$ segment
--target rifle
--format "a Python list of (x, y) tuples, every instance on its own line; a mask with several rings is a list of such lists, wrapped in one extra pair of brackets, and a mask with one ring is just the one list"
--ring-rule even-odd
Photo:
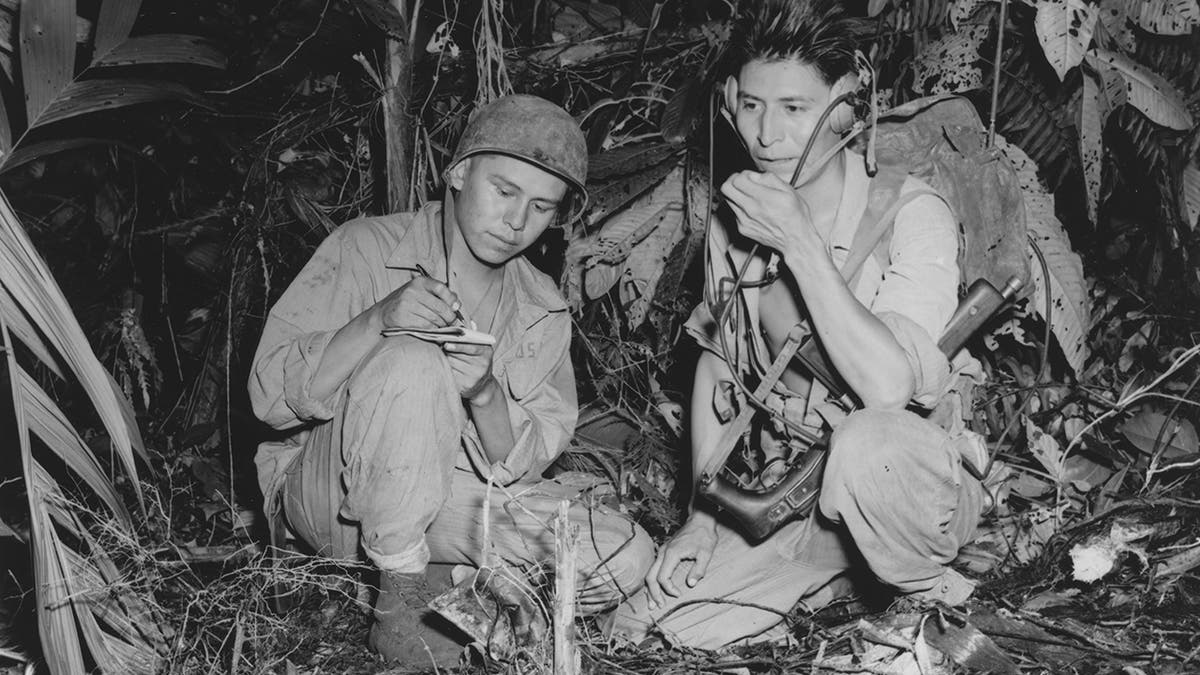
[[(815, 503), (828, 452), (828, 436), (810, 447), (799, 462), (792, 465), (782, 480), (771, 489), (760, 492), (745, 489), (721, 475), (722, 469), (753, 416), (754, 407), (747, 402), (724, 431), (714, 458), (700, 475), (698, 489), (710, 502), (733, 518), (746, 536), (755, 541), (764, 539), (792, 520), (808, 516)], [(948, 323), (938, 346), (950, 360), (964, 347), (967, 340), (1007, 302), (1013, 298), (1022, 285), (1020, 278), (1013, 275), (999, 292), (986, 278), (973, 282)], [(830, 397), (849, 411), (857, 407), (847, 386), (828, 362), (813, 336), (803, 337), (798, 327), (790, 331), (780, 352), (762, 377), (753, 394), (760, 401), (768, 394), (793, 358), (830, 391)]]

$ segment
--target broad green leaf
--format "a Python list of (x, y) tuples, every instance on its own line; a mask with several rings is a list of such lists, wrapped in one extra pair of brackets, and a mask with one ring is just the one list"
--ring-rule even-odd
[(1080, 374), (1089, 352), (1086, 337), (1091, 327), (1089, 296), (1085, 282), (1081, 259), (1073, 250), (1065, 230), (1055, 215), (1054, 198), (1038, 180), (1036, 163), (1021, 149), (997, 136), (996, 145), (1012, 163), (1021, 186), (1029, 233), (1046, 259), (1050, 279), (1045, 279), (1039, 262), (1031, 247), (1030, 254), (1031, 278), (1035, 289), (1029, 301), (1029, 309), (1039, 315), (1045, 314), (1046, 294), (1050, 294), (1052, 315), (1049, 319), (1052, 332), (1060, 345), (1068, 364), (1076, 375)]
[(37, 119), (71, 81), (74, 74), (76, 0), (39, 0), (21, 3), (19, 36), (23, 86), (28, 120)]
[(1128, 102), (1128, 86), (1120, 72), (1116, 69), (1097, 62), (1089, 65), (1098, 65), (1099, 67), (1095, 69), (1101, 86), (1097, 94), (1098, 109), (1102, 126), (1106, 123), (1108, 118), (1114, 111)]
[(102, 0), (99, 15), (97, 20), (93, 54), (93, 62), (103, 59), (108, 53), (126, 40), (129, 36), (142, 4), (142, 0)]
[(97, 79), (75, 82), (69, 85), (44, 113), (30, 124), (31, 128), (86, 114), (145, 103), (169, 100), (176, 100), (207, 108), (207, 103), (191, 89), (177, 83), (161, 80), (133, 79)]
[(1101, 0), (1099, 8), (1099, 20), (1105, 31), (1116, 43), (1123, 50), (1131, 53), (1136, 50), (1136, 39), (1130, 14), (1131, 4), (1142, 0)]
[(121, 147), (135, 154), (140, 153), (139, 149), (127, 143), (113, 139), (86, 137), (69, 137), (44, 141), (23, 143), (0, 161), (0, 173), (11, 170), (28, 163), (59, 152), (97, 145), (111, 145)]
[(869, 0), (867, 13), (869, 17), (876, 17), (886, 8), (890, 1), (891, 0)]
[(1136, 24), (1148, 32), (1161, 35), (1178, 36), (1190, 34), (1193, 27), (1200, 25), (1200, 4), (1195, 0), (1140, 0), (1138, 10), (1131, 15)]
[(227, 64), (226, 56), (210, 42), (200, 37), (181, 34), (151, 34), (127, 39), (102, 57), (96, 60), (93, 65), (99, 67), (153, 64), (184, 64), (205, 66), (223, 70)]
[(1187, 130), (1191, 128), (1193, 120), (1185, 101), (1179, 92), (1165, 78), (1153, 73), (1127, 56), (1119, 53), (1101, 49), (1096, 49), (1089, 53), (1087, 57), (1090, 64), (1099, 71), (1106, 64), (1118, 70), (1124, 78), (1127, 85), (1128, 102), (1140, 110), (1152, 121), (1172, 129)]
[(1189, 420), (1178, 417), (1168, 418), (1165, 414), (1144, 406), (1139, 412), (1120, 427), (1120, 432), (1142, 453), (1149, 455), (1161, 450), (1163, 458), (1173, 459), (1194, 455), (1200, 451), (1200, 442), (1195, 428)]
[(1184, 169), (1182, 177), (1182, 190), (1183, 206), (1182, 213), (1186, 217), (1189, 228), (1195, 230), (1200, 222), (1200, 166), (1194, 156), (1191, 161)]
[(969, 25), (962, 29), (948, 34), (926, 45), (915, 58), (913, 62), (914, 79), (913, 84), (915, 92), (923, 96), (958, 93), (983, 87), (983, 72), (979, 66), (980, 48), (990, 32), (990, 27), (985, 25)]
[(1068, 71), (1081, 63), (1092, 36), (1098, 16), (1097, 9), (1080, 0), (1039, 0), (1035, 20), (1035, 29), (1047, 60), (1062, 80)]
[(1089, 492), (1096, 487), (1105, 483), (1114, 474), (1113, 470), (1079, 454), (1071, 454), (1064, 464), (1064, 476), (1074, 487), (1082, 492)]

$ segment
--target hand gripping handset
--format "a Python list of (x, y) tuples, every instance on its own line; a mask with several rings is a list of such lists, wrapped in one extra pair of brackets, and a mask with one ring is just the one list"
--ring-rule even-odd
[[(748, 490), (721, 475), (723, 467), (751, 420), (755, 408), (744, 404), (737, 416), (724, 430), (714, 458), (699, 477), (698, 490), (710, 502), (732, 518), (745, 536), (756, 541), (764, 539), (792, 520), (805, 517), (810, 513), (818, 495), (828, 449), (826, 438), (812, 437), (809, 448), (797, 463), (792, 464), (783, 479), (768, 491)], [(938, 345), (947, 358), (953, 358), (979, 328), (1019, 291), (1022, 285), (1021, 278), (1013, 276), (1000, 291), (983, 278), (972, 283), (950, 320)], [(810, 338), (801, 344), (801, 331), (793, 328), (776, 358), (763, 376), (754, 392), (754, 397), (762, 401), (794, 357), (816, 379), (829, 389), (831, 400), (847, 402), (853, 408), (851, 394), (824, 357), (817, 343)]]

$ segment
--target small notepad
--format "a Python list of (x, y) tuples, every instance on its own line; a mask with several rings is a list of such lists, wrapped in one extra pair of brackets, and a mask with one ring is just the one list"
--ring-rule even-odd
[(384, 329), (381, 334), (386, 337), (407, 335), (430, 342), (439, 343), (451, 342), (468, 344), (489, 345), (495, 345), (495, 337), (490, 334), (460, 326), (449, 326), (440, 328), (402, 328), (398, 327)]

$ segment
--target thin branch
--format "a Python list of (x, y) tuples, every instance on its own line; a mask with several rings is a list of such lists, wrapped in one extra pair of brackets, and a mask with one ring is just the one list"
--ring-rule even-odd
[(317, 22), (310, 34), (300, 41), (287, 56), (274, 66), (256, 75), (245, 83), (226, 90), (207, 91), (210, 94), (229, 94), (234, 93), (257, 82), (266, 76), (281, 69), (313, 38), (317, 35), (323, 24), (332, 0), (326, 0)]

